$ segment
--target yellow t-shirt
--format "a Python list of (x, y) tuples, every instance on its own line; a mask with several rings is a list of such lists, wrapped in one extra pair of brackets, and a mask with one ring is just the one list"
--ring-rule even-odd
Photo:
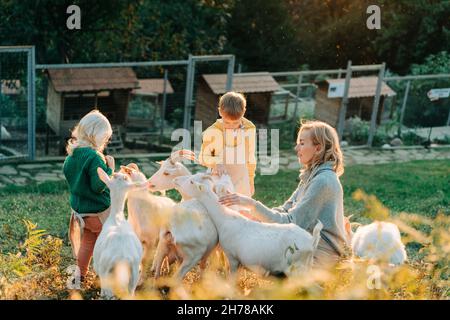
[[(250, 181), (253, 183), (256, 169), (256, 128), (254, 124), (246, 118), (242, 118), (242, 125), (240, 129), (230, 129), (224, 130), (222, 119), (218, 119), (215, 123), (206, 129), (203, 133), (201, 150), (199, 156), (199, 162), (203, 165), (211, 168), (218, 164), (245, 164), (247, 168)], [(230, 149), (234, 149), (234, 154), (229, 154)]]

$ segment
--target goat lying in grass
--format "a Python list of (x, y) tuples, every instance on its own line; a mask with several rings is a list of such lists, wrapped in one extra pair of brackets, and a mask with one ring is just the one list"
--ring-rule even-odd
[(378, 261), (385, 261), (395, 265), (399, 265), (405, 262), (407, 256), (404, 245), (401, 241), (401, 236), (398, 228), (395, 224), (388, 222), (376, 221), (371, 224), (359, 227), (356, 232), (352, 235), (352, 239), (351, 243), (354, 255), (362, 258), (371, 259)]
[[(143, 282), (151, 259), (158, 242), (159, 235), (164, 217), (168, 217), (176, 203), (171, 198), (151, 194), (145, 189), (132, 191), (128, 196), (127, 209), (128, 207), (128, 220), (141, 242), (143, 247), (143, 255), (141, 271), (141, 277), (139, 284)], [(134, 183), (144, 183), (148, 180), (136, 164), (130, 164), (127, 166), (121, 166), (121, 171), (129, 176)]]
[(101, 283), (101, 296), (107, 298), (111, 298), (115, 295), (134, 295), (135, 290), (139, 279), (139, 267), (141, 262), (143, 251), (141, 243), (131, 226), (125, 218), (124, 213), (125, 202), (128, 192), (137, 190), (147, 188), (147, 183), (137, 184), (132, 182), (127, 175), (120, 173), (115, 173), (111, 179), (100, 167), (97, 171), (100, 178), (110, 190), (111, 200), (110, 214), (103, 225), (102, 230), (95, 244), (93, 255), (93, 264), (95, 272), (99, 275)]
[(205, 206), (217, 229), (220, 243), (228, 258), (231, 272), (235, 273), (239, 264), (252, 268), (261, 266), (265, 271), (275, 274), (283, 273), (288, 276), (301, 271), (309, 270), (312, 266), (314, 253), (320, 239), (320, 232), (323, 224), (319, 221), (315, 227), (312, 235), (305, 230), (294, 224), (261, 223), (250, 220), (232, 209), (224, 207), (219, 204), (217, 195), (213, 191), (213, 182), (205, 179), (203, 183), (198, 182), (192, 177), (184, 176), (173, 179), (177, 189), (197, 199)]

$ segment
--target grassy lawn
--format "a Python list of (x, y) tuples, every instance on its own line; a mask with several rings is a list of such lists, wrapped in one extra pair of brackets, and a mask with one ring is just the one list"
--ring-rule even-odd
[[(391, 210), (391, 215), (396, 215), (402, 212), (412, 213), (433, 219), (440, 212), (447, 216), (450, 216), (450, 160), (434, 160), (432, 161), (414, 161), (405, 163), (372, 165), (358, 165), (347, 167), (344, 174), (341, 178), (344, 192), (344, 199), (345, 215), (354, 215), (354, 221), (365, 223), (371, 222), (360, 215), (364, 208), (364, 204), (356, 201), (351, 197), (354, 191), (361, 188), (366, 194), (374, 195), (387, 207)], [(61, 255), (63, 267), (73, 263), (69, 244), (67, 238), (68, 221), (69, 217), (68, 194), (65, 182), (49, 182), (38, 185), (30, 185), (23, 187), (9, 186), (0, 190), (0, 249), (2, 254), (13, 253), (17, 252), (19, 244), (26, 239), (26, 230), (21, 219), (28, 219), (37, 224), (39, 229), (44, 229), (50, 234), (63, 240)], [(278, 206), (286, 200), (297, 186), (298, 171), (283, 171), (273, 176), (257, 176), (255, 181), (256, 189), (255, 198), (270, 206)], [(419, 249), (423, 246), (418, 243), (408, 243), (407, 248), (408, 254), (413, 262), (420, 260)], [(175, 191), (171, 191), (167, 195), (179, 201), (179, 194)], [(420, 231), (431, 232), (425, 228)]]
[[(355, 214), (355, 221), (361, 221), (358, 217), (359, 213), (363, 208), (363, 204), (352, 199), (352, 193), (359, 188), (369, 194), (373, 194), (395, 214), (403, 211), (433, 217), (440, 211), (448, 215), (450, 214), (450, 160), (437, 160), (435, 161), (414, 161), (405, 163), (372, 165), (367, 166), (361, 165), (347, 167), (341, 181), (344, 191), (344, 197), (345, 215)], [(49, 182), (36, 186), (17, 187), (9, 186), (0, 191), (0, 248), (3, 253), (14, 250), (19, 242), (24, 239), (25, 229), (21, 219), (28, 219), (38, 224), (39, 228), (44, 229), (54, 236), (64, 239), (66, 245), (69, 212), (67, 187), (64, 182)], [(272, 207), (282, 204), (291, 194), (298, 184), (297, 179), (298, 171), (280, 171), (276, 176), (256, 176), (256, 193), (255, 198)], [(168, 195), (179, 201), (178, 193), (172, 190)]]

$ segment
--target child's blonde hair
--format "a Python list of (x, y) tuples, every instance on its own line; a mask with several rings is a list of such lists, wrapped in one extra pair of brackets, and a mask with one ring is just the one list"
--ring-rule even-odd
[(319, 121), (302, 121), (297, 140), (300, 139), (300, 134), (304, 131), (308, 130), (310, 132), (310, 136), (314, 145), (318, 145), (322, 146), (319, 152), (313, 157), (311, 162), (306, 166), (305, 171), (311, 170), (319, 165), (329, 161), (333, 162), (333, 168), (337, 175), (340, 176), (344, 173), (343, 156), (340, 146), (338, 134), (334, 128), (325, 122)]
[(80, 147), (89, 147), (95, 150), (102, 155), (103, 151), (107, 144), (109, 139), (112, 135), (112, 129), (109, 121), (99, 110), (93, 110), (85, 115), (75, 127), (72, 132), (72, 137), (69, 139), (66, 150), (68, 155), (72, 155), (75, 148)]
[(225, 114), (233, 120), (237, 120), (243, 116), (246, 110), (246, 100), (243, 94), (231, 91), (221, 96), (219, 100), (219, 109)]

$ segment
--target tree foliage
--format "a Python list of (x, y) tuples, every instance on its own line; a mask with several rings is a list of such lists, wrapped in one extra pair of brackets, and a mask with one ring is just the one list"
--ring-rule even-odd
[[(279, 0), (173, 0), (169, 1), (155, 0), (37, 0), (0, 0), (0, 45), (36, 44), (38, 63), (85, 62), (178, 59), (185, 59), (188, 54), (209, 54), (234, 53), (244, 70), (255, 71), (269, 70), (273, 71), (299, 69), (303, 64), (318, 69), (345, 67), (347, 60), (352, 60), (354, 64), (366, 64), (386, 62), (393, 72), (405, 74), (413, 63), (422, 63), (427, 56), (443, 51), (450, 51), (450, 2), (445, 0)], [(82, 15), (81, 30), (67, 30), (66, 23), (68, 16), (66, 9), (70, 4), (80, 5)], [(381, 30), (370, 30), (366, 27), (367, 7), (375, 4), (381, 8)]]

